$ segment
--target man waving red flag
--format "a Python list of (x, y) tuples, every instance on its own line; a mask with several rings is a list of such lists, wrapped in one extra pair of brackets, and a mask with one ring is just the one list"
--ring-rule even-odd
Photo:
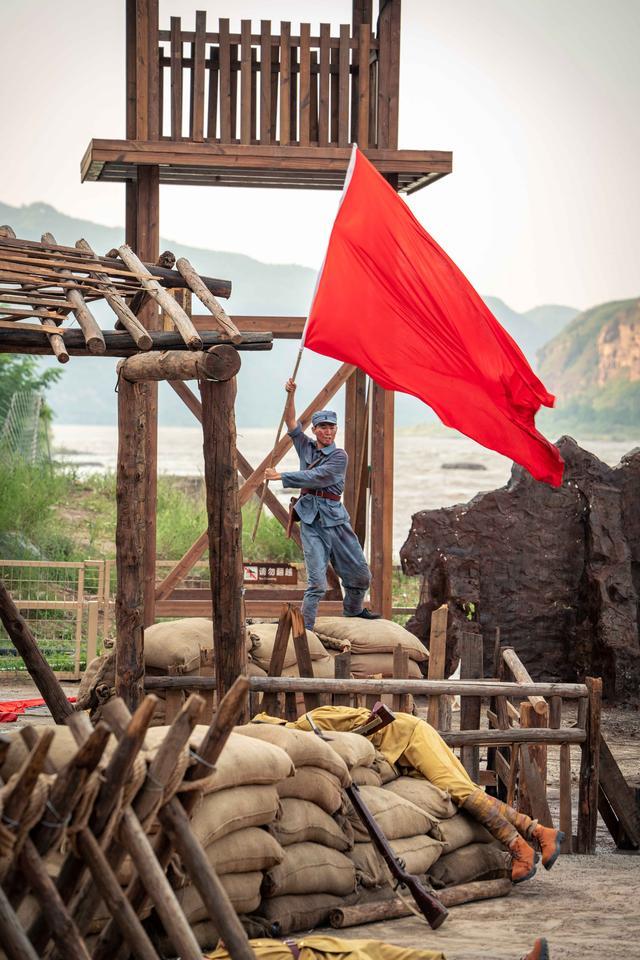
[(443, 423), (524, 466), (535, 478), (559, 487), (564, 464), (556, 448), (535, 429), (534, 417), (541, 405), (553, 407), (554, 399), (531, 369), (519, 347), (505, 331), (458, 268), (418, 222), (405, 203), (355, 146), (303, 339), (303, 345), (323, 355), (357, 365), (384, 388), (414, 395), (432, 407)]

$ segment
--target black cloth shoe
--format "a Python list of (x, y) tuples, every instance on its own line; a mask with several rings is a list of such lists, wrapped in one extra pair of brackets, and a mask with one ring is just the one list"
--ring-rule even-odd
[(362, 619), (369, 620), (374, 620), (381, 619), (381, 614), (376, 613), (372, 612), (365, 607), (360, 613), (354, 616)]

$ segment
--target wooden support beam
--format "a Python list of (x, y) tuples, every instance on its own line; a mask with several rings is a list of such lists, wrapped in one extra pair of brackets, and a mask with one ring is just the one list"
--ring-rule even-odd
[[(432, 613), (431, 620), (429, 651), (428, 680), (444, 680), (445, 674), (448, 606), (444, 603)], [(429, 700), (427, 718), (430, 725), (442, 732), (450, 729), (451, 721), (451, 715), (450, 702), (439, 696), (431, 696)]]
[(144, 602), (144, 582), (141, 574), (144, 569), (146, 548), (146, 519), (147, 473), (149, 469), (155, 470), (155, 463), (149, 464), (146, 455), (146, 443), (148, 432), (148, 408), (150, 386), (146, 383), (133, 383), (121, 377), (118, 392), (118, 451), (116, 485), (116, 553), (117, 575), (116, 608), (116, 656), (115, 679), (116, 694), (123, 699), (130, 709), (136, 709), (143, 696), (144, 669), (143, 648)]
[(344, 504), (351, 519), (351, 524), (361, 544), (365, 543), (367, 519), (367, 499), (366, 494), (368, 483), (368, 419), (367, 396), (367, 377), (364, 372), (356, 368), (346, 384), (344, 438), (344, 445), (348, 458), (348, 466), (344, 494)]
[[(268, 672), (269, 676), (276, 677), (281, 676), (285, 661), (292, 626), (291, 615), (292, 608), (291, 604), (283, 604), (280, 613)], [(280, 716), (277, 693), (264, 693), (262, 704), (263, 711), (272, 716)]]
[(581, 747), (581, 755), (576, 852), (582, 854), (593, 854), (595, 850), (598, 804), (600, 745), (601, 734), (600, 727), (602, 691), (602, 679), (586, 677), (585, 681), (588, 691), (588, 703), (586, 723), (586, 738)]
[[(502, 647), (502, 653), (504, 661), (508, 666), (516, 681), (524, 684), (531, 683), (532, 679), (530, 675), (512, 647)], [(532, 697), (530, 701), (537, 714), (543, 715), (547, 715), (547, 704), (543, 697)]]
[(243, 575), (241, 537), (242, 524), (237, 481), (236, 434), (234, 407), (236, 392), (236, 383), (234, 379), (224, 382), (201, 381), (203, 440), (208, 528), (208, 541), (213, 613), (213, 626), (218, 703), (239, 675), (246, 674), (247, 667), (243, 603)]
[(372, 578), (370, 594), (372, 607), (386, 619), (391, 619), (392, 602), (393, 524), (394, 404), (394, 392), (385, 390), (373, 382), (371, 386), (372, 392), (371, 435), (371, 501), (370, 562)]
[(0, 619), (11, 641), (22, 658), (29, 673), (46, 703), (56, 724), (63, 724), (67, 716), (73, 713), (73, 709), (46, 659), (38, 647), (37, 642), (2, 581), (0, 579)]
[(205, 285), (190, 263), (186, 258), (179, 258), (176, 263), (176, 268), (183, 277), (191, 290), (209, 311), (223, 331), (231, 338), (232, 343), (238, 343), (242, 341), (242, 335), (235, 324)]
[(152, 352), (139, 354), (120, 361), (117, 366), (117, 372), (120, 378), (130, 382), (202, 380), (227, 381), (234, 377), (240, 368), (240, 358), (236, 350), (230, 345), (223, 344), (211, 348), (207, 352), (199, 351), (169, 351), (160, 353)]
[[(300, 677), (314, 678), (313, 667), (309, 649), (304, 621), (300, 609), (294, 606), (290, 606), (291, 630), (296, 656), (298, 670)], [(320, 697), (317, 693), (310, 691), (304, 694), (305, 711), (311, 711), (320, 705)]]
[[(73, 272), (61, 269), (57, 271), (66, 282), (65, 287), (66, 298), (76, 318), (85, 338), (88, 350), (94, 354), (101, 354), (105, 352), (105, 343), (103, 335), (95, 319), (89, 309), (81, 292), (73, 282), (74, 278)], [(51, 233), (44, 233), (42, 237), (42, 243), (56, 245), (56, 241)]]
[[(621, 849), (640, 849), (640, 811), (633, 788), (627, 783), (605, 739), (601, 735), (599, 751), (599, 809), (613, 836), (617, 846)], [(603, 811), (608, 812), (607, 806), (614, 817), (608, 823)], [(613, 831), (610, 824), (614, 824)]]
[[(481, 634), (464, 631), (461, 637), (461, 649), (460, 676), (462, 680), (478, 680), (483, 678), (483, 643)], [(461, 699), (460, 722), (460, 729), (465, 730), (469, 729), (476, 730), (480, 728), (481, 707), (481, 699), (476, 697), (472, 698), (465, 697)], [(461, 754), (461, 760), (472, 780), (477, 783), (479, 779), (479, 751), (477, 747), (463, 747)]]

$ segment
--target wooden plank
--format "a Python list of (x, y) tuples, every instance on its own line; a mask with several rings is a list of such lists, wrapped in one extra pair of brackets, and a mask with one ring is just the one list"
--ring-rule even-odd
[[(627, 783), (605, 739), (601, 735), (599, 749), (599, 783), (600, 789), (610, 806), (619, 823), (621, 829), (618, 837), (614, 837), (618, 846), (625, 849), (638, 849), (640, 845), (640, 811), (637, 804), (634, 791)], [(600, 803), (601, 812), (604, 804)]]
[(291, 29), (291, 22), (281, 22), (280, 39), (279, 100), (280, 107), (279, 124), (279, 141), (282, 146), (290, 143), (291, 135), (291, 115), (290, 111), (291, 101)]
[(582, 854), (593, 854), (595, 851), (598, 805), (600, 743), (601, 734), (600, 727), (602, 688), (602, 679), (586, 677), (585, 682), (589, 693), (586, 726), (586, 739), (581, 748), (581, 759), (579, 789), (577, 840), (576, 852)]
[(135, 710), (143, 698), (144, 666), (143, 647), (144, 603), (144, 584), (140, 574), (144, 567), (146, 540), (146, 515), (147, 471), (156, 468), (146, 460), (147, 417), (149, 385), (121, 380), (118, 391), (118, 450), (116, 484), (116, 543), (117, 581), (116, 604), (116, 652), (115, 681), (116, 695), (122, 698), (129, 708)]
[[(298, 317), (231, 315), (231, 319), (238, 328), (244, 333), (262, 332), (273, 334), (274, 339), (300, 339), (306, 318)], [(194, 314), (191, 319), (197, 331), (211, 330), (211, 316), (207, 314)]]
[(329, 145), (329, 96), (330, 58), (331, 54), (330, 41), (330, 23), (320, 23), (319, 75), (318, 131), (318, 141), (321, 146)]
[[(554, 827), (548, 804), (545, 786), (542, 780), (538, 766), (531, 753), (533, 747), (523, 744), (520, 750), (520, 776), (521, 794), (523, 785), (525, 787), (532, 818), (549, 827)], [(521, 730), (520, 732), (531, 737), (532, 730)], [(522, 810), (522, 804), (518, 805)]]
[(299, 73), (300, 81), (299, 104), (299, 144), (307, 147), (310, 143), (310, 98), (311, 88), (310, 65), (310, 23), (300, 23), (300, 50)]
[(208, 60), (209, 80), (207, 118), (207, 139), (211, 141), (216, 141), (218, 130), (218, 102), (219, 80), (219, 49), (212, 46)]
[(370, 561), (372, 578), (370, 595), (372, 607), (386, 619), (391, 618), (392, 598), (393, 533), (393, 463), (394, 441), (394, 393), (383, 389), (374, 382), (372, 386), (371, 455), (371, 503)]
[(182, 29), (180, 17), (171, 17), (171, 140), (178, 140), (182, 135)]
[(362, 545), (364, 532), (359, 527), (356, 511), (359, 507), (359, 494), (361, 478), (360, 456), (367, 444), (365, 423), (366, 415), (367, 376), (357, 368), (346, 383), (345, 405), (344, 448), (348, 457), (348, 465), (343, 498), (345, 507), (350, 516), (353, 529)]
[(238, 93), (240, 70), (240, 62), (238, 54), (239, 48), (238, 44), (232, 43), (230, 47), (230, 106), (231, 142), (237, 142), (239, 133), (238, 114)]
[[(524, 683), (530, 683), (532, 679), (513, 647), (502, 647), (502, 654), (504, 661), (508, 666), (516, 681)], [(547, 705), (544, 698), (533, 698), (530, 702), (537, 713), (541, 715), (547, 715)]]
[(244, 19), (241, 23), (241, 100), (240, 123), (240, 140), (242, 144), (250, 145), (252, 137), (251, 130), (252, 100), (253, 96), (252, 87), (252, 56), (251, 21)]
[(220, 82), (220, 139), (222, 143), (231, 143), (231, 91), (229, 25), (229, 19), (220, 17), (219, 26), (219, 48), (220, 68), (219, 72)]
[(360, 149), (366, 148), (369, 143), (369, 66), (370, 44), (370, 24), (363, 24), (359, 26), (358, 65), (357, 121), (357, 141)]
[[(348, 651), (338, 654), (334, 659), (335, 675), (336, 679), (349, 679), (351, 676), (351, 653)], [(333, 706), (351, 706), (351, 698), (349, 694), (343, 694), (337, 693), (333, 695)]]
[(252, 46), (251, 57), (251, 142), (254, 143), (257, 141), (257, 127), (258, 105), (258, 52), (256, 48)]
[[(291, 607), (291, 629), (296, 655), (297, 666), (300, 677), (313, 678), (313, 667), (303, 618), (300, 609), (296, 607)], [(305, 710), (310, 711), (320, 706), (320, 697), (318, 693), (304, 691), (304, 698)]]
[[(397, 679), (405, 679), (408, 677), (409, 661), (408, 653), (401, 645), (397, 645), (394, 650), (393, 655), (393, 676)], [(393, 709), (400, 712), (409, 713), (411, 705), (410, 698), (407, 694), (393, 694)]]
[(278, 129), (277, 125), (278, 109), (279, 73), (279, 46), (272, 43), (271, 48), (270, 96), (271, 140), (275, 144), (278, 139)]
[[(291, 604), (283, 604), (280, 612), (273, 649), (268, 671), (269, 676), (277, 677), (281, 676), (284, 665), (292, 627), (291, 616)], [(278, 695), (272, 692), (264, 694), (261, 709), (271, 716), (279, 716)]]
[(572, 791), (571, 768), (571, 749), (569, 744), (561, 744), (560, 749), (560, 769), (559, 790), (560, 794), (559, 801), (560, 808), (559, 815), (559, 828), (566, 834), (560, 851), (564, 854), (572, 854)]
[(205, 47), (206, 25), (206, 12), (198, 10), (195, 16), (196, 27), (195, 32), (195, 40), (192, 46), (192, 81), (191, 122), (191, 139), (201, 143), (204, 139), (204, 103), (205, 81)]
[(339, 79), (338, 84), (339, 96), (338, 119), (338, 145), (345, 148), (349, 141), (349, 106), (350, 84), (350, 24), (341, 24), (339, 40)]
[[(428, 680), (440, 680), (445, 678), (446, 648), (448, 612), (448, 604), (443, 604), (432, 613), (430, 631), (428, 674)], [(442, 723), (446, 718), (447, 711), (445, 711), (440, 697), (431, 696), (429, 700), (427, 717), (430, 725), (439, 730), (449, 729), (447, 725)]]
[(330, 51), (330, 142), (333, 146), (338, 144), (339, 99), (339, 47), (331, 46)]
[[(540, 714), (530, 701), (525, 701), (520, 704), (520, 724), (522, 728), (526, 729), (548, 727), (548, 707), (543, 700), (545, 714)], [(538, 746), (527, 751), (527, 755), (536, 766), (543, 789), (546, 793), (547, 754), (545, 746)], [(521, 784), (519, 810), (533, 817), (537, 816), (533, 811), (533, 801), (529, 794), (528, 783), (525, 779)], [(523, 762), (523, 770), (526, 767)]]
[(271, 52), (271, 20), (261, 20), (260, 62), (260, 134), (259, 143), (264, 144), (271, 144), (272, 140), (271, 92), (271, 71), (272, 67)]
[(290, 123), (290, 129), (289, 144), (298, 144), (298, 113), (299, 91), (299, 47), (292, 42), (291, 47), (291, 57), (290, 70), (291, 74), (290, 89), (290, 103), (289, 107)]
[(219, 703), (238, 677), (246, 673), (247, 665), (242, 597), (243, 579), (241, 540), (241, 519), (237, 480), (236, 445), (236, 433), (234, 409), (236, 383), (235, 378), (224, 382), (200, 381), (208, 529), (209, 560), (213, 610), (213, 627), (215, 639), (215, 667), (217, 696)]
[(319, 72), (317, 51), (313, 50), (310, 53), (310, 84), (309, 107), (309, 134), (310, 142), (314, 144), (318, 143), (319, 132), (318, 123), (318, 103), (319, 97), (318, 92)]
[[(460, 639), (461, 658), (460, 663), (460, 677), (464, 680), (471, 680), (482, 679), (483, 673), (483, 646), (481, 634), (464, 631)], [(480, 728), (481, 705), (481, 698), (461, 698), (460, 721), (460, 730), (472, 729), (476, 730)], [(479, 751), (477, 747), (464, 747), (461, 754), (461, 760), (472, 780), (477, 783), (479, 777)]]

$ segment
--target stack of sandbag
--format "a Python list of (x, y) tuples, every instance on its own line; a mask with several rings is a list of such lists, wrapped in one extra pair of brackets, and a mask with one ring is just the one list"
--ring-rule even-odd
[(315, 631), (322, 644), (329, 649), (351, 653), (351, 674), (357, 678), (365, 678), (374, 676), (393, 677), (393, 655), (397, 645), (407, 652), (409, 659), (408, 678), (420, 679), (423, 675), (419, 666), (428, 660), (428, 651), (416, 637), (397, 623), (382, 619), (371, 621), (358, 618), (334, 617), (321, 617), (316, 620)]
[[(250, 663), (267, 673), (270, 667), (278, 624), (271, 622), (254, 622), (247, 629), (250, 644), (248, 656)], [(334, 661), (313, 631), (307, 629), (306, 634), (313, 669), (314, 677), (331, 678), (335, 676)], [(290, 635), (281, 676), (299, 676), (296, 653), (292, 637)]]
[[(295, 767), (295, 775), (279, 782), (280, 814), (271, 826), (274, 836), (285, 852), (281, 862), (266, 871), (262, 888), (262, 900), (257, 912), (270, 924), (277, 923), (282, 934), (326, 922), (329, 912), (355, 890), (355, 868), (347, 855), (353, 843), (351, 831), (343, 811), (344, 800), (342, 788), (350, 783), (347, 765), (329, 741), (324, 741), (313, 734), (273, 724), (257, 723), (242, 727), (241, 734), (261, 742), (261, 747), (276, 746), (287, 752)], [(349, 737), (356, 739), (357, 735), (340, 735), (343, 752), (349, 755), (354, 764), (366, 762), (371, 746), (362, 738), (363, 744), (346, 742)]]
[[(277, 746), (252, 740), (241, 735), (243, 728), (239, 727), (230, 735), (211, 775), (199, 783), (202, 795), (191, 817), (192, 831), (204, 848), (210, 862), (215, 868), (236, 912), (241, 915), (255, 911), (259, 906), (264, 873), (282, 861), (285, 852), (268, 828), (281, 816), (277, 784), (293, 776), (294, 768), (289, 756)], [(215, 933), (196, 889), (185, 876), (177, 893), (185, 914), (201, 943), (215, 942)], [(189, 741), (195, 755), (208, 728), (196, 725)], [(167, 730), (152, 730), (147, 738), (157, 735), (161, 738)], [(176, 886), (182, 881), (177, 877)]]
[(399, 777), (386, 783), (384, 789), (410, 802), (421, 809), (431, 820), (430, 836), (442, 844), (442, 854), (428, 870), (428, 879), (435, 888), (461, 884), (483, 879), (493, 879), (510, 875), (510, 856), (480, 823), (454, 804), (449, 795), (421, 776), (415, 771), (413, 775)]
[[(394, 853), (403, 860), (409, 873), (419, 876), (426, 874), (442, 853), (443, 843), (429, 834), (436, 824), (424, 811), (410, 801), (382, 787), (365, 785), (359, 788), (362, 799), (390, 844)], [(353, 828), (355, 843), (350, 856), (356, 868), (358, 882), (366, 889), (384, 886), (388, 878), (387, 868), (370, 839), (369, 834), (355, 810), (349, 805), (349, 818)]]

